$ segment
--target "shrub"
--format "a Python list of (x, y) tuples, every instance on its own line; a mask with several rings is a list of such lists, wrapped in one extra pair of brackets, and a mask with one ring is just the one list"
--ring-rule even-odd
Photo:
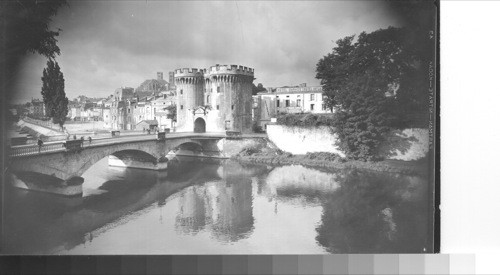
[(313, 114), (309, 113), (307, 114), (285, 114), (278, 116), (277, 121), (277, 125), (290, 126), (303, 127), (307, 128), (321, 126), (332, 126), (333, 124), (334, 114)]

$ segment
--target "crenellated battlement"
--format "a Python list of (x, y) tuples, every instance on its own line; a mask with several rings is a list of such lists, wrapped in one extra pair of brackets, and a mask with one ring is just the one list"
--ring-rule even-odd
[(241, 75), (252, 76), (253, 78), (254, 73), (254, 69), (245, 66), (237, 65), (222, 65), (216, 64), (218, 65), (212, 66), (205, 72), (205, 77), (209, 77), (211, 75), (226, 74), (237, 75)]
[(206, 70), (205, 69), (191, 68), (183, 68), (181, 69), (176, 69), (174, 72), (174, 77), (198, 77), (203, 76)]
[(174, 73), (175, 84), (192, 84), (201, 83), (200, 78), (204, 78), (206, 83), (213, 82), (252, 82), (254, 79), (254, 69), (245, 66), (237, 65), (221, 65), (217, 64), (214, 66), (212, 66), (207, 69), (188, 68), (176, 69)]

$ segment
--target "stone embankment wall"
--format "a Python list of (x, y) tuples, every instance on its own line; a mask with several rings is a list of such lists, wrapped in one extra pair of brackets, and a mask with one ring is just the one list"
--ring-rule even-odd
[(245, 138), (243, 139), (221, 139), (217, 144), (217, 149), (223, 153), (227, 157), (231, 157), (235, 156), (245, 149), (250, 148), (254, 149), (259, 150), (265, 147), (273, 147), (273, 145), (267, 142), (266, 138)]
[[(329, 127), (321, 127), (307, 128), (291, 126), (275, 125), (267, 125), (267, 133), (269, 138), (279, 149), (296, 155), (305, 154), (309, 152), (329, 152), (344, 156), (346, 155), (335, 145), (338, 138), (334, 133), (332, 133)], [(379, 154), (387, 159), (392, 159), (408, 161), (421, 159), (426, 156), (429, 150), (429, 134), (427, 129), (407, 129), (403, 130), (393, 130), (386, 138), (386, 140), (379, 149)]]
[(331, 132), (330, 128), (325, 126), (310, 128), (297, 127), (293, 126), (271, 125), (267, 125), (267, 133), (270, 140), (281, 150), (294, 154), (305, 154), (309, 152), (326, 152), (335, 153), (344, 157), (345, 155), (335, 144), (337, 140), (337, 136)]
[(75, 122), (70, 123), (66, 123), (64, 126), (66, 129), (70, 134), (84, 132), (89, 132), (103, 130), (110, 130), (111, 128), (111, 124), (103, 122), (104, 121), (96, 121), (94, 122), (87, 122), (73, 123)]
[(17, 124), (20, 128), (28, 129), (27, 131), (33, 136), (38, 136), (42, 135), (45, 142), (50, 141), (55, 141), (64, 140), (66, 139), (66, 135), (61, 132), (46, 127), (20, 120)]
[(51, 129), (47, 127), (42, 126), (32, 123), (26, 122), (22, 120), (21, 120), (17, 123), (19, 127), (27, 127), (45, 136), (54, 136), (61, 135), (61, 132)]

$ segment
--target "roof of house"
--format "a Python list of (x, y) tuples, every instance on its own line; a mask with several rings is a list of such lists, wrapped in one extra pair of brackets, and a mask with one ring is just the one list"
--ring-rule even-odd
[(155, 120), (143, 120), (138, 123), (137, 124), (143, 123), (143, 122), (148, 124), (151, 125), (158, 125), (158, 122)]

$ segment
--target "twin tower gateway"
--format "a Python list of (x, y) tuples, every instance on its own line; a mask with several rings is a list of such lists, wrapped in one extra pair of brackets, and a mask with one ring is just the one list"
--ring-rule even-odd
[(216, 65), (206, 69), (189, 69), (187, 68), (175, 70), (174, 74), (177, 96), (177, 131), (204, 132), (238, 131), (244, 133), (248, 133), (252, 131), (252, 91), (254, 76), (254, 69), (246, 67), (234, 65)]

